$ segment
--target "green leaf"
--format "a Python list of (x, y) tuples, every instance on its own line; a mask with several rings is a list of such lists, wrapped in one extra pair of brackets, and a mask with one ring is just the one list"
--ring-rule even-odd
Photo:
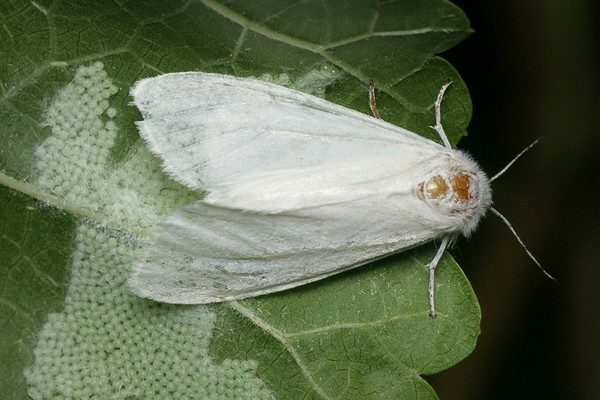
[(0, 391), (6, 398), (17, 399), (24, 396), (26, 385), (22, 370), (33, 362), (32, 352), (37, 334), (49, 313), (62, 311), (68, 280), (68, 272), (66, 266), (69, 261), (75, 222), (72, 216), (49, 209), (39, 202), (0, 185), (0, 203), (2, 210), (2, 218), (0, 226), (0, 279), (1, 283), (0, 323)]
[(139, 78), (171, 71), (200, 70), (247, 76), (258, 76), (320, 95), (345, 106), (368, 113), (366, 89), (371, 79), (376, 85), (382, 118), (435, 140), (432, 105), (443, 82), (453, 80), (443, 104), (443, 123), (454, 144), (464, 135), (472, 110), (466, 87), (452, 66), (435, 55), (458, 43), (470, 33), (469, 22), (458, 8), (442, 0), (384, 2), (358, 1), (192, 1), (159, 3), (35, 1), (26, 3), (1, 0), (0, 5), (0, 90), (0, 183), (6, 186), (0, 193), (1, 216), (0, 259), (2, 281), (0, 315), (0, 391), (12, 398), (110, 398), (140, 397), (207, 398), (435, 398), (435, 394), (420, 375), (440, 372), (471, 353), (478, 335), (480, 312), (470, 285), (455, 262), (447, 254), (438, 268), (436, 302), (441, 314), (436, 318), (428, 317), (426, 263), (432, 258), (433, 246), (425, 246), (314, 284), (275, 295), (211, 306), (160, 305), (131, 295), (126, 282), (132, 262), (166, 214), (199, 197), (171, 181), (160, 169), (158, 161), (141, 144), (133, 122), (141, 117), (129, 104), (128, 88)]

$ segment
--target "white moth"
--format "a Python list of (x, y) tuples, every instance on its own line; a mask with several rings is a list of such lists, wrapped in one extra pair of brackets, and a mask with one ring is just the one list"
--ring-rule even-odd
[(441, 125), (440, 110), (445, 84), (436, 100), (436, 130), (444, 141), (444, 146), (381, 120), (298, 91), (253, 79), (198, 72), (164, 74), (137, 82), (130, 93), (145, 120), (137, 123), (140, 133), (152, 152), (162, 159), (164, 168), (173, 179), (190, 188), (205, 192), (204, 199), (188, 205), (168, 217), (162, 225), (158, 236), (135, 265), (129, 284), (136, 294), (162, 302), (193, 304), (219, 302), (262, 295), (303, 285), (439, 238), (442, 244), (429, 265), (430, 276), (429, 291), (430, 313), (434, 315), (434, 270), (447, 245), (460, 235), (469, 236), (491, 204), (490, 181), (475, 162), (463, 152), (451, 148)]

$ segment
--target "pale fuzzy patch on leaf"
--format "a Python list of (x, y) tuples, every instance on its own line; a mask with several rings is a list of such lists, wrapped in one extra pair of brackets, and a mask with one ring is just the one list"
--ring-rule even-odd
[(68, 291), (63, 312), (50, 315), (39, 336), (38, 345), (34, 351), (35, 364), (24, 373), (30, 385), (29, 394), (33, 399), (134, 398), (212, 399), (225, 398), (266, 399), (271, 395), (256, 376), (257, 363), (253, 361), (226, 361), (218, 365), (213, 364), (208, 352), (215, 316), (205, 307), (190, 307), (169, 305), (148, 301), (131, 295), (126, 284), (129, 267), (135, 253), (132, 242), (115, 231), (98, 227), (88, 223), (83, 223), (77, 228), (76, 247), (73, 253), (71, 284)]
[(101, 213), (103, 223), (119, 225), (129, 232), (154, 227), (166, 213), (197, 196), (165, 177), (156, 158), (149, 154), (141, 143), (130, 157), (120, 165), (113, 166), (110, 162), (110, 152), (119, 131), (113, 119), (118, 112), (109, 105), (109, 100), (118, 90), (103, 68), (102, 62), (88, 67), (80, 67), (77, 71), (74, 80), (59, 92), (46, 113), (44, 124), (52, 130), (52, 134), (36, 151), (39, 174), (38, 182), (41, 187), (63, 197), (67, 203)]
[(68, 398), (206, 398), (266, 399), (272, 397), (256, 374), (257, 362), (227, 360), (220, 364), (213, 364), (208, 352), (215, 316), (206, 306), (185, 307), (161, 304), (141, 299), (131, 294), (126, 284), (132, 262), (147, 239), (134, 236), (130, 232), (151, 231), (165, 214), (198, 197), (166, 177), (156, 159), (140, 144), (122, 164), (111, 165), (110, 152), (119, 131), (113, 119), (118, 113), (109, 103), (110, 97), (118, 91), (100, 62), (79, 68), (73, 81), (60, 91), (47, 111), (44, 122), (53, 133), (37, 150), (40, 186), (75, 206), (90, 209), (103, 217), (94, 223), (83, 221), (78, 228), (72, 260), (72, 275), (63, 313), (50, 314), (47, 322), (40, 333), (35, 353), (35, 362), (26, 372), (30, 396), (35, 399)]
[(329, 64), (324, 64), (319, 68), (311, 70), (297, 78), (293, 79), (287, 74), (283, 73), (278, 75), (265, 74), (261, 75), (258, 79), (275, 84), (284, 86), (310, 94), (312, 94), (320, 97), (324, 97), (326, 88), (331, 85), (342, 76), (339, 69)]

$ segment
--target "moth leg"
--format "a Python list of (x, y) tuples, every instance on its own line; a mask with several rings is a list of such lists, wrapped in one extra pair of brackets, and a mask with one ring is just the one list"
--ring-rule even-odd
[(435, 293), (435, 270), (447, 246), (449, 241), (449, 237), (443, 237), (440, 246), (437, 251), (434, 257), (427, 266), (429, 271), (429, 283), (428, 292), (429, 296), (430, 316), (435, 317), (436, 315), (434, 291)]
[(443, 85), (439, 92), (435, 102), (435, 112), (436, 124), (429, 127), (436, 131), (442, 140), (445, 147), (450, 148), (452, 147), (446, 135), (441, 122), (441, 106), (445, 91), (452, 82), (450, 81)]
[(372, 113), (375, 118), (380, 119), (382, 119), (381, 118), (377, 109), (376, 99), (375, 94), (375, 85), (373, 81), (372, 80), (369, 84), (369, 106)]

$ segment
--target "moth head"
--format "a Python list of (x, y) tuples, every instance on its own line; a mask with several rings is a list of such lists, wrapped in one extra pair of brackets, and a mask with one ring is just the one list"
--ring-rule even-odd
[(451, 240), (456, 239), (458, 233), (468, 236), (474, 231), (479, 221), (489, 208), (507, 226), (528, 255), (546, 276), (555, 280), (540, 264), (527, 248), (510, 223), (503, 215), (491, 206), (491, 183), (505, 172), (515, 161), (536, 144), (536, 140), (516, 156), (499, 172), (490, 178), (483, 172), (476, 162), (471, 159), (467, 154), (454, 150), (439, 159), (436, 165), (422, 181), (418, 183), (414, 191), (419, 199), (426, 203), (435, 213), (442, 214), (442, 217), (450, 217), (451, 222), (448, 227)]
[(439, 213), (453, 221), (450, 228), (468, 237), (474, 230), (480, 219), (485, 213), (491, 204), (491, 194), (490, 181), (482, 170), (471, 158), (464, 154), (457, 152), (450, 157), (447, 162), (442, 163), (416, 185), (416, 196), (429, 205), (435, 213)]

